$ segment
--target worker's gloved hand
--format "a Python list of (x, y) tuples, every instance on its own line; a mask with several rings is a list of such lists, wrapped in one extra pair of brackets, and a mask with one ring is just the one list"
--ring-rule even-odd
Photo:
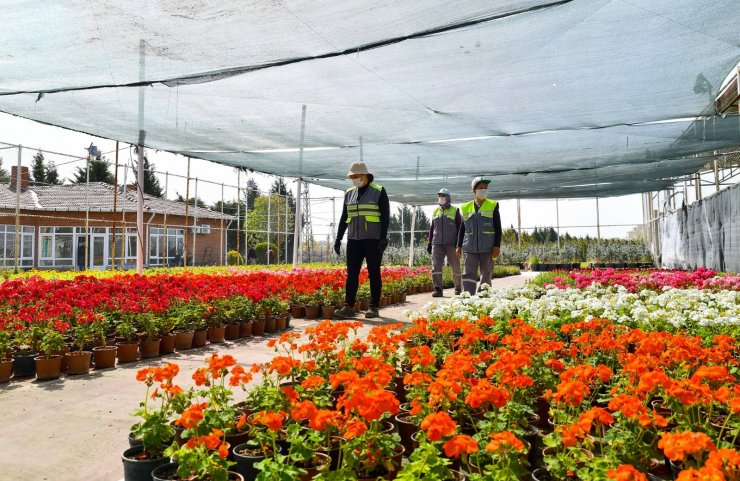
[(386, 250), (388, 243), (388, 239), (386, 238), (381, 238), (379, 241), (378, 245), (378, 249), (381, 254)]
[(339, 256), (340, 255), (341, 245), (341, 240), (337, 238), (334, 244), (334, 249), (335, 253)]
[(426, 249), (429, 254), (431, 254), (432, 250), (432, 244), (430, 243), (428, 243)]

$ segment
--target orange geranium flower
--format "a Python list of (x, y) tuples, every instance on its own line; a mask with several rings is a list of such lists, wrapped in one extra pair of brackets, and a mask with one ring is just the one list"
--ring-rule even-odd
[(457, 457), (474, 453), (478, 451), (478, 443), (469, 436), (467, 435), (456, 435), (444, 443), (443, 447), (446, 457)]
[(616, 481), (649, 481), (645, 474), (639, 471), (631, 465), (627, 464), (622, 464), (616, 469), (611, 469), (607, 471), (607, 477)]
[(285, 418), (286, 413), (281, 411), (277, 412), (271, 412), (263, 411), (254, 416), (254, 423), (265, 425), (272, 431), (277, 431), (281, 429)]
[(511, 398), (510, 393), (505, 389), (500, 388), (491, 384), (489, 380), (484, 378), (476, 385), (471, 389), (469, 394), (465, 398), (466, 403), (475, 409), (486, 406), (490, 404), (498, 408), (504, 407)]
[(663, 450), (666, 457), (673, 461), (683, 461), (687, 456), (700, 454), (704, 451), (713, 451), (716, 449), (713, 443), (705, 433), (688, 431), (682, 432), (679, 431), (671, 433), (662, 433), (661, 438), (658, 443), (658, 447)]
[(429, 415), (423, 420), (420, 426), (422, 430), (427, 431), (427, 435), (430, 441), (439, 441), (443, 438), (451, 435), (455, 432), (457, 425), (446, 412), (441, 411)]
[(313, 417), (309, 419), (309, 427), (317, 431), (323, 431), (329, 427), (337, 427), (341, 418), (341, 413), (331, 410), (319, 409)]
[(343, 437), (348, 440), (352, 439), (363, 434), (367, 431), (367, 426), (364, 422), (359, 420), (356, 420), (346, 424)]
[(506, 451), (510, 447), (517, 451), (523, 451), (525, 447), (522, 441), (517, 438), (514, 434), (508, 431), (502, 431), (493, 434), (490, 436), (491, 440), (486, 446), (486, 451), (493, 452)]
[(311, 375), (301, 382), (301, 387), (304, 389), (314, 389), (322, 386), (327, 382), (322, 376)]
[(292, 409), (291, 414), (292, 419), (297, 421), (306, 419), (310, 420), (317, 414), (318, 410), (314, 403), (309, 400), (304, 400), (293, 405)]
[(733, 449), (720, 449), (710, 452), (707, 460), (705, 463), (705, 467), (715, 469), (722, 472), (728, 480), (740, 480), (740, 452)]
[(192, 429), (196, 427), (203, 418), (204, 416), (203, 410), (207, 408), (207, 403), (203, 403), (199, 404), (193, 404), (184, 410), (180, 417), (175, 423), (187, 429)]

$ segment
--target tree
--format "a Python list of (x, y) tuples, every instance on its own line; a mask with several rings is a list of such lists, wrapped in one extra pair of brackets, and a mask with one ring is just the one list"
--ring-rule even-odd
[(250, 210), (255, 206), (255, 201), (261, 194), (258, 185), (254, 179), (250, 178), (247, 182), (247, 191), (246, 195), (247, 199), (247, 205)]
[[(196, 206), (204, 208), (208, 208), (207, 207), (206, 203), (201, 199), (192, 197), (188, 199), (187, 203), (192, 206)], [(185, 199), (182, 195), (178, 194), (177, 193), (177, 197), (176, 201), (178, 202), (185, 203)]]
[[(90, 182), (102, 182), (110, 184), (114, 184), (114, 177), (109, 168), (109, 162), (104, 156), (100, 159), (91, 159), (89, 163), (90, 179), (89, 177)], [(78, 167), (74, 175), (73, 183), (86, 183), (87, 178), (86, 169), (85, 167)]]
[(8, 171), (2, 167), (2, 157), (0, 157), (0, 183), (10, 183), (10, 177)]
[(33, 162), (31, 170), (32, 178), (32, 183), (35, 185), (46, 185), (46, 167), (44, 161), (44, 157), (43, 153), (39, 151), (35, 154), (33, 158)]
[[(411, 237), (411, 225), (413, 214), (411, 207), (404, 205), (398, 208), (397, 214), (391, 215), (389, 225), (389, 243), (395, 246), (401, 246), (401, 241), (400, 231), (403, 229), (404, 234), (403, 245), (408, 247)], [(416, 219), (416, 224), (414, 228), (414, 242), (416, 246), (427, 241), (430, 224), (429, 220), (423, 210), (418, 209)]]
[[(266, 195), (262, 195), (255, 199), (254, 206), (250, 211), (247, 221), (247, 230), (249, 237), (249, 245), (254, 246), (258, 243), (267, 241), (268, 225), (270, 233), (270, 242), (278, 245), (278, 258), (284, 262), (292, 262), (292, 227), (295, 221), (294, 211), (290, 209), (286, 197), (273, 193)], [(268, 221), (268, 204), (269, 206), (269, 224)]]
[(33, 164), (31, 169), (32, 181), (32, 185), (58, 185), (62, 183), (59, 179), (59, 176), (53, 161), (46, 163), (43, 153), (39, 151), (33, 158)]
[[(155, 166), (149, 162), (147, 156), (144, 156), (144, 193), (157, 197), (163, 197), (164, 193), (157, 177), (154, 171), (155, 170)], [(136, 168), (134, 168), (134, 178), (137, 180), (134, 184), (138, 186), (138, 175)]]
[(47, 165), (45, 171), (46, 181), (48, 185), (61, 185), (63, 182), (59, 179), (59, 175), (55, 166), (54, 162), (50, 160)]

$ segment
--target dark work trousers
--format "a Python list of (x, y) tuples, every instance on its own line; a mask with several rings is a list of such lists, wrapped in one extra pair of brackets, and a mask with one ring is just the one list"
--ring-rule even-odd
[(359, 276), (361, 269), (363, 260), (366, 260), (370, 284), (371, 296), (370, 305), (378, 308), (382, 290), (381, 267), (382, 254), (378, 249), (379, 241), (374, 239), (366, 239), (364, 240), (347, 240), (347, 276), (345, 289), (346, 293), (345, 301), (347, 305), (354, 306), (359, 285)]

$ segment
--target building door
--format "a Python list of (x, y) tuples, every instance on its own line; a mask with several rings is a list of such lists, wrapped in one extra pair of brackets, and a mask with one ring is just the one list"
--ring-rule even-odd
[(103, 270), (108, 268), (108, 261), (109, 257), (107, 235), (103, 233), (99, 234), (90, 234), (90, 269)]

